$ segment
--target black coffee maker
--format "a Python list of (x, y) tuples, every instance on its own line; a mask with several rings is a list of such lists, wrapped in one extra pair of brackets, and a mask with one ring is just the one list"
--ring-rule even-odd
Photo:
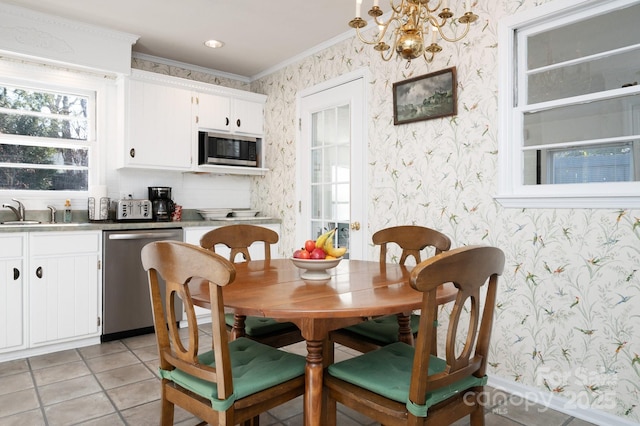
[(152, 213), (154, 221), (170, 221), (175, 205), (171, 197), (171, 187), (148, 187), (148, 197), (152, 204)]

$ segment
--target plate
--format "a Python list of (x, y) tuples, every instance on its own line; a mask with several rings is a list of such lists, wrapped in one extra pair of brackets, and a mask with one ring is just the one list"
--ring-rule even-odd
[(232, 210), (230, 209), (198, 209), (197, 211), (204, 219), (209, 220), (215, 220), (219, 219), (226, 218)]
[(309, 280), (327, 280), (332, 276), (326, 270), (336, 267), (342, 259), (342, 256), (341, 258), (326, 260), (321, 260), (290, 258), (290, 259), (294, 265), (304, 271), (300, 275), (302, 279)]
[(235, 217), (255, 217), (260, 212), (256, 210), (233, 210), (232, 212), (232, 216)]
[(226, 217), (217, 219), (215, 220), (235, 221), (244, 221), (263, 220), (268, 220), (273, 219), (272, 217), (260, 216), (256, 216), (254, 217)]

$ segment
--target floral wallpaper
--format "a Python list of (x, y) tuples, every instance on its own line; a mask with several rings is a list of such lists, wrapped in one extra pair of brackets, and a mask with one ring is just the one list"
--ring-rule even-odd
[[(253, 82), (251, 90), (268, 95), (266, 121), (267, 160), (271, 171), (267, 176), (255, 179), (252, 186), (252, 207), (282, 218), (281, 252), (290, 253), (295, 247), (295, 218), (296, 94), (301, 90), (363, 67), (370, 69), (368, 141), (369, 211), (369, 235), (383, 227), (413, 223), (438, 229), (451, 237), (454, 247), (472, 244), (487, 244), (499, 247), (506, 252), (507, 264), (500, 286), (490, 360), (490, 375), (514, 381), (635, 422), (640, 422), (640, 225), (640, 210), (572, 209), (505, 209), (491, 197), (497, 190), (498, 111), (497, 32), (499, 18), (548, 2), (539, 0), (490, 0), (476, 2), (473, 9), (481, 18), (463, 42), (445, 45), (439, 57), (429, 66), (416, 59), (408, 68), (396, 61), (383, 62), (375, 51), (352, 38)], [(458, 85), (458, 113), (455, 117), (394, 126), (392, 112), (392, 83), (456, 65)], [(376, 260), (378, 252), (371, 246), (369, 257)]]
[[(506, 269), (501, 280), (489, 362), (489, 375), (565, 398), (570, 409), (572, 404), (590, 407), (632, 422), (640, 422), (640, 231), (640, 210), (580, 209), (505, 209), (492, 198), (497, 186), (498, 115), (497, 28), (502, 17), (555, 0), (490, 0), (474, 2), (474, 11), (481, 17), (463, 42), (447, 45), (430, 66), (416, 59), (408, 69), (403, 62), (383, 62), (374, 50), (351, 38), (251, 83), (251, 90), (268, 95), (265, 113), (266, 157), (271, 170), (266, 176), (252, 178), (251, 207), (282, 219), (281, 255), (295, 250), (295, 222), (296, 102), (297, 92), (359, 68), (370, 70), (368, 141), (369, 238), (376, 230), (393, 225), (416, 224), (435, 228), (449, 235), (455, 247), (473, 244), (486, 244), (500, 247), (507, 255)], [(458, 89), (458, 116), (397, 126), (392, 125), (392, 83), (453, 66), (457, 67)], [(246, 83), (134, 59), (134, 67), (246, 90)], [(372, 245), (368, 257), (377, 260), (378, 253)]]

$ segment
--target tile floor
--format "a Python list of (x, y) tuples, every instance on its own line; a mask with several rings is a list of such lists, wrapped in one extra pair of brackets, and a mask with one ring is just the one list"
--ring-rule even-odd
[[(0, 363), (0, 426), (11, 425), (22, 426), (53, 425), (126, 425), (139, 426), (159, 424), (159, 383), (156, 373), (158, 366), (154, 335), (150, 334), (78, 349), (65, 351), (18, 360)], [(532, 425), (557, 426), (582, 426), (591, 424), (555, 411), (543, 409), (539, 406), (527, 406), (509, 395), (493, 390), (490, 399), (493, 405), (487, 408), (486, 424), (499, 426)], [(261, 426), (303, 425), (302, 402), (301, 397), (261, 415)], [(342, 426), (375, 425), (373, 421), (340, 405), (338, 409), (338, 424)], [(186, 426), (194, 425), (200, 422), (188, 413), (176, 407), (175, 424)], [(344, 347), (337, 347), (336, 360), (346, 359), (356, 353)], [(304, 344), (296, 344), (285, 349), (304, 355), (306, 351)], [(206, 338), (210, 338), (205, 327), (201, 327), (202, 344), (207, 344)], [(454, 425), (459, 426), (469, 425), (465, 418)]]

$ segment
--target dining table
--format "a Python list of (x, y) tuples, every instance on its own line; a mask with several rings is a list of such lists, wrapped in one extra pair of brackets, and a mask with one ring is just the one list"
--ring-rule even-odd
[[(410, 344), (414, 343), (408, 320), (411, 312), (421, 308), (422, 293), (411, 288), (410, 281), (411, 266), (371, 261), (343, 259), (335, 268), (327, 270), (328, 278), (317, 280), (302, 279), (300, 275), (304, 271), (296, 267), (290, 259), (271, 259), (236, 263), (236, 279), (223, 289), (224, 308), (235, 314), (236, 322), (231, 332), (231, 339), (244, 335), (243, 319), (247, 316), (269, 317), (285, 322), (293, 322), (299, 329), (306, 342), (305, 392), (304, 397), (304, 425), (309, 426), (319, 426), (325, 424), (328, 414), (323, 406), (323, 371), (333, 360), (333, 345), (330, 340), (330, 331), (356, 324), (380, 316), (394, 314), (398, 315), (400, 327), (398, 339)], [(210, 309), (208, 282), (198, 282), (190, 290), (194, 305)], [(447, 303), (455, 298), (457, 291), (452, 283), (440, 287), (438, 291), (438, 304)]]

